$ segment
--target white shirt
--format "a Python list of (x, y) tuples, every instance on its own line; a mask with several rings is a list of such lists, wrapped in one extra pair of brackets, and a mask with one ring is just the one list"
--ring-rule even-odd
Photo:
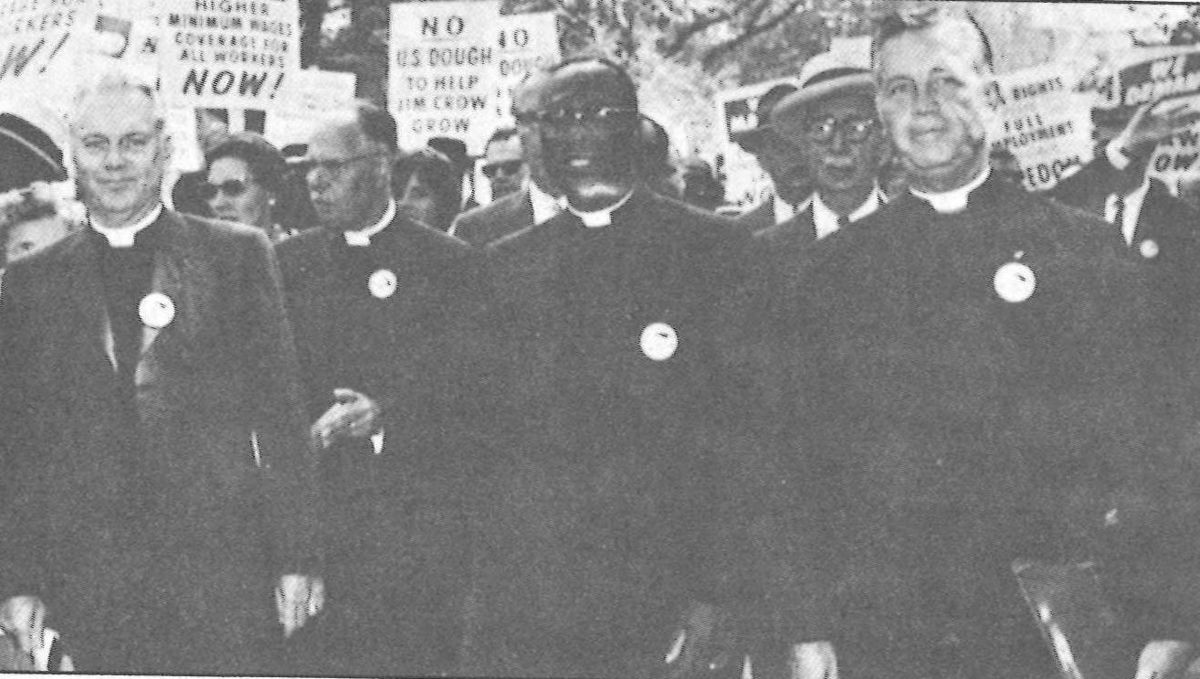
[[(1117, 225), (1120, 229), (1127, 245), (1132, 245), (1137, 223), (1140, 215), (1140, 211), (1150, 186), (1148, 178), (1136, 189), (1123, 197), (1124, 203), (1124, 209), (1121, 224)], [(1116, 218), (1118, 202), (1122, 197), (1117, 194), (1111, 194), (1106, 198), (1105, 207), (1105, 220), (1113, 224)]]
[(136, 235), (158, 219), (164, 206), (160, 203), (144, 217), (133, 224), (121, 227), (107, 227), (102, 225), (94, 218), (89, 217), (89, 222), (92, 228), (106, 238), (110, 246), (114, 248), (129, 248), (133, 246)]
[(528, 181), (527, 185), (532, 211), (534, 225), (546, 222), (561, 212), (561, 207), (558, 199), (542, 190), (532, 181)]
[[(819, 240), (838, 230), (838, 224), (839, 216), (822, 201), (818, 193), (814, 193), (810, 199), (813, 210), (813, 222), (816, 234), (816, 239)], [(876, 186), (868, 196), (866, 200), (847, 216), (850, 223), (856, 222), (874, 212), (884, 203), (880, 190)]]
[(623, 197), (612, 205), (596, 211), (586, 212), (576, 210), (570, 205), (565, 196), (561, 200), (561, 205), (567, 210), (576, 216), (580, 218), (584, 225), (589, 228), (598, 228), (607, 226), (612, 223), (612, 213), (628, 202), (633, 193), (632, 190)]
[(395, 217), (397, 210), (397, 206), (394, 199), (390, 199), (382, 217), (377, 223), (370, 227), (356, 231), (343, 231), (346, 244), (353, 247), (366, 247), (370, 245), (370, 239), (389, 225)]
[[(370, 239), (388, 226), (395, 217), (397, 210), (397, 205), (394, 199), (390, 199), (382, 217), (378, 222), (370, 227), (356, 231), (344, 231), (343, 235), (347, 244), (352, 247), (366, 247), (370, 245)], [(382, 430), (369, 436), (375, 455), (381, 454), (384, 441), (384, 433)]]
[(811, 196), (799, 204), (794, 205), (783, 200), (776, 194), (772, 194), (771, 198), (772, 202), (775, 224), (779, 224), (790, 219), (807, 208), (812, 199)]
[(937, 213), (946, 214), (959, 212), (966, 208), (970, 193), (984, 183), (990, 175), (990, 167), (985, 167), (983, 171), (974, 179), (963, 186), (945, 192), (935, 193), (928, 193), (913, 189), (909, 189), (913, 195), (929, 203)]

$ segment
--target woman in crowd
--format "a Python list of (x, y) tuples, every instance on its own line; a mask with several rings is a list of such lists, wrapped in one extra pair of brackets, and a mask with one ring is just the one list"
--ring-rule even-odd
[(413, 219), (440, 231), (446, 231), (459, 211), (461, 203), (461, 184), (460, 177), (452, 162), (443, 154), (429, 148), (424, 148), (404, 155), (396, 162), (393, 175), (393, 188), (399, 204)]
[(232, 135), (212, 148), (206, 155), (207, 180), (199, 186), (199, 193), (217, 218), (247, 224), (264, 230), (275, 243), (295, 233), (296, 229), (284, 219), (289, 213), (288, 205), (295, 200), (287, 190), (285, 179), (287, 168), (282, 154), (264, 138), (255, 133), (245, 132)]

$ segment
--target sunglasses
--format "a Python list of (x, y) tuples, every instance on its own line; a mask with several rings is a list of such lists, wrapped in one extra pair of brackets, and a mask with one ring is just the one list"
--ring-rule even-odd
[(205, 182), (199, 185), (198, 190), (199, 197), (203, 200), (208, 201), (214, 199), (220, 192), (227, 196), (235, 198), (242, 195), (248, 190), (249, 186), (247, 182), (240, 180), (228, 180), (218, 184), (214, 184), (209, 182)]
[(866, 140), (876, 125), (876, 121), (871, 119), (855, 119), (840, 121), (833, 118), (828, 118), (821, 120), (814, 120), (809, 122), (806, 128), (806, 133), (813, 141), (823, 144), (832, 142), (839, 128), (845, 140), (852, 142), (860, 142)]
[(484, 165), (481, 170), (484, 176), (490, 180), (494, 178), (498, 174), (502, 173), (507, 176), (512, 176), (518, 174), (522, 169), (524, 162), (520, 160), (512, 160)]
[(616, 123), (633, 122), (638, 117), (638, 111), (632, 108), (616, 107), (601, 107), (590, 109), (578, 109), (560, 108), (543, 111), (520, 112), (515, 115), (516, 120), (523, 122), (535, 122), (556, 125), (597, 122), (604, 123)]

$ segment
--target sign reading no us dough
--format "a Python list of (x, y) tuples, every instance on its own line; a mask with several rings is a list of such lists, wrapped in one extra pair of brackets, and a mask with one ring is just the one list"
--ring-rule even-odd
[(424, 146), (431, 137), (445, 136), (463, 139), (472, 155), (481, 155), (486, 140), (499, 125), (510, 123), (511, 90), (532, 68), (555, 59), (558, 53), (557, 34), (553, 17), (549, 12), (501, 16), (499, 0), (477, 1), (450, 0), (418, 3), (396, 3), (391, 6), (388, 106), (399, 122), (398, 143), (405, 148)]
[(161, 0), (162, 90), (170, 104), (196, 107), (274, 109), (283, 104), (281, 94), (287, 78), (299, 71), (299, 0)]

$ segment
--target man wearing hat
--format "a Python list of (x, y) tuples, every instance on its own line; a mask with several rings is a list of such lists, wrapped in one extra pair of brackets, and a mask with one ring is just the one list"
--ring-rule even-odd
[(780, 635), (794, 642), (789, 654), (799, 677), (1030, 679), (1055, 676), (1056, 664), (1013, 574), (1015, 564), (1099, 564), (1099, 580), (1120, 621), (1113, 676), (1177, 677), (1192, 650), (1198, 609), (1188, 593), (1197, 560), (1187, 526), (1194, 525), (1188, 465), (1190, 406), (1189, 370), (1157, 353), (1134, 264), (1114, 246), (1103, 223), (998, 178), (990, 172), (984, 94), (992, 63), (986, 36), (965, 16), (936, 11), (924, 17), (884, 17), (871, 48), (879, 115), (910, 178), (911, 189), (853, 227), (827, 238), (801, 266), (775, 267), (775, 278), (790, 278), (809, 295), (767, 298), (760, 334), (767, 338), (760, 410), (777, 424), (783, 484), (774, 558)]
[(795, 217), (756, 232), (756, 237), (774, 249), (786, 250), (788, 256), (794, 255), (795, 249), (824, 238), (846, 225), (873, 213), (885, 201), (875, 179), (886, 157), (887, 141), (875, 115), (873, 78), (868, 70), (843, 66), (821, 67), (803, 80), (802, 87), (780, 101), (773, 110), (772, 118), (776, 133), (797, 145), (815, 190)]
[(793, 84), (783, 83), (772, 87), (758, 99), (755, 111), (756, 127), (735, 134), (733, 140), (746, 151), (754, 156), (771, 181), (772, 189), (757, 206), (736, 218), (736, 222), (752, 232), (783, 222), (795, 215), (811, 190), (810, 180), (798, 148), (774, 129), (773, 109), (779, 102), (797, 89)]
[[(496, 285), (491, 330), (502, 396), (484, 439), (494, 447), (487, 483), (478, 485), (478, 549), (473, 599), (478, 603), (463, 674), (495, 676), (620, 677), (662, 674), (671, 639), (691, 611), (712, 610), (718, 590), (717, 562), (742, 553), (736, 545), (718, 540), (725, 514), (721, 464), (741, 458), (725, 448), (724, 421), (737, 416), (721, 406), (726, 385), (720, 365), (720, 339), (730, 323), (721, 311), (723, 295), (737, 288), (748, 233), (728, 221), (649, 191), (638, 176), (639, 116), (636, 86), (622, 67), (605, 59), (578, 57), (551, 67), (537, 108), (522, 113), (537, 121), (546, 167), (565, 192), (565, 211), (543, 224), (527, 228), (488, 246)], [(689, 648), (700, 643), (696, 632), (688, 637)]]

